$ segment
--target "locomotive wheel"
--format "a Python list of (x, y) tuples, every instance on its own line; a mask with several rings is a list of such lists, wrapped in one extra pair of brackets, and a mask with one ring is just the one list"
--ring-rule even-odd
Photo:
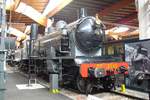
[(86, 87), (86, 95), (91, 94), (93, 89), (93, 87), (92, 83), (88, 83)]
[(103, 84), (103, 88), (106, 90), (112, 90), (114, 86), (113, 83), (106, 83), (108, 84)]
[(78, 76), (77, 79), (77, 86), (78, 90), (82, 93), (90, 94), (92, 92), (93, 86), (91, 82), (89, 81), (91, 80), (85, 79), (84, 79), (80, 76)]
[(105, 77), (105, 79), (103, 80), (104, 84), (103, 82), (103, 87), (105, 90), (109, 90), (108, 91), (113, 89), (114, 87), (114, 81), (109, 77)]
[(86, 80), (84, 79), (80, 76), (78, 76), (77, 79), (76, 83), (77, 85), (78, 90), (82, 93), (85, 93), (86, 91)]

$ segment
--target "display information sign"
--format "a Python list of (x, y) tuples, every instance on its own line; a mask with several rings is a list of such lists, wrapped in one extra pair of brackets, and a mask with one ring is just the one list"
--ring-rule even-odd
[(129, 43), (125, 43), (125, 59), (127, 63), (128, 61), (129, 65), (129, 76), (126, 81), (126, 85), (130, 87), (141, 89), (145, 89), (144, 90), (148, 88), (147, 85), (148, 87), (148, 82), (145, 80), (143, 80), (144, 76), (143, 76), (144, 74), (142, 73), (150, 73), (150, 40), (144, 40), (146, 41), (141, 41)]

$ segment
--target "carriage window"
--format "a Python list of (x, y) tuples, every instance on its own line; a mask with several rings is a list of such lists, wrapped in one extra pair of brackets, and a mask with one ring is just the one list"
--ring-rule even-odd
[(108, 46), (107, 51), (108, 53), (106, 54), (110, 55), (114, 55), (114, 51), (115, 51), (113, 46)]
[(124, 54), (124, 48), (122, 44), (113, 44), (115, 45), (110, 45), (106, 46), (105, 51), (105, 55), (112, 56), (119, 56)]

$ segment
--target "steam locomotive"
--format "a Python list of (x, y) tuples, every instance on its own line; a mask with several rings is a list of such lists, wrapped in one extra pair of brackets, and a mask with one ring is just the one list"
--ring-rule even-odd
[(93, 87), (98, 87), (96, 88), (102, 87), (105, 89), (111, 89), (114, 87), (115, 83), (115, 75), (118, 74), (127, 74), (128, 70), (128, 63), (121, 61), (116, 61), (116, 58), (111, 56), (106, 56), (105, 53), (105, 29), (103, 23), (96, 18), (97, 17), (87, 16), (82, 16), (81, 18), (74, 22), (68, 25), (65, 21), (60, 21), (56, 23), (56, 30), (36, 40), (31, 37), (29, 41), (27, 41), (25, 48), (20, 50), (15, 53), (20, 56), (20, 60), (17, 60), (22, 63), (20, 68), (25, 71), (28, 72), (29, 68), (28, 69), (29, 63), (30, 62), (36, 62), (36, 72), (37, 74), (41, 73), (49, 75), (56, 75), (53, 77), (56, 85), (56, 80), (54, 79), (58, 78), (58, 83), (60, 83), (60, 85), (66, 85), (71, 84), (71, 85), (76, 87), (80, 92), (84, 93), (88, 92), (90, 93), (92, 91)]

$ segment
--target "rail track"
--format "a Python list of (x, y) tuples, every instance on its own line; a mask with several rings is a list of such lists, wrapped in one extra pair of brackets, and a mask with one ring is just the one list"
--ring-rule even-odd
[[(77, 91), (77, 90), (70, 87), (64, 87), (66, 88), (62, 88), (60, 92), (62, 94), (74, 100), (149, 100), (148, 92), (146, 95), (146, 93), (142, 93), (140, 92), (127, 89), (125, 93), (120, 92), (119, 88), (118, 87), (116, 91), (106, 91), (102, 89), (98, 91), (95, 91), (93, 94), (87, 95), (79, 93), (79, 91)], [(49, 88), (49, 87), (48, 83), (41, 79), (37, 79), (38, 84), (39, 83), (47, 88)], [(14, 71), (15, 72), (16, 72), (25, 77), (28, 77), (28, 75), (24, 73), (18, 71)], [(96, 98), (98, 99), (91, 99), (91, 97)], [(14, 72), (13, 71), (13, 70), (12, 68), (10, 72)]]

